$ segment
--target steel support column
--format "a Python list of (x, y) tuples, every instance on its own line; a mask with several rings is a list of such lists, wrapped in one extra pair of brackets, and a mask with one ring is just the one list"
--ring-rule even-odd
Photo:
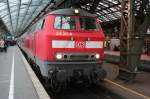
[(140, 41), (139, 40), (135, 38), (134, 23), (135, 23), (134, 8), (134, 0), (123, 0), (122, 3), (122, 10), (121, 25), (120, 42), (121, 43), (120, 46), (120, 66), (119, 75), (118, 77), (125, 80), (131, 80), (135, 77), (136, 73), (137, 67), (139, 64), (139, 59), (140, 61), (139, 57), (141, 53), (141, 48), (138, 48), (137, 50), (137, 42), (139, 45)]
[[(120, 42), (121, 43), (120, 46), (121, 47), (120, 52), (120, 66), (119, 75), (118, 77), (122, 79), (130, 81), (133, 80), (136, 75), (136, 73), (140, 64), (140, 59), (142, 52), (143, 45), (144, 43), (144, 37), (143, 39), (142, 35), (146, 35), (146, 33), (147, 29), (150, 24), (150, 9), (149, 5), (147, 8), (148, 1), (142, 0), (123, 0), (122, 3), (122, 10), (121, 25)], [(140, 1), (140, 5), (138, 6), (134, 6), (137, 4), (134, 4), (139, 2), (137, 1)], [(139, 14), (137, 14), (137, 12), (142, 12)], [(140, 8), (139, 11), (136, 9)], [(140, 17), (140, 18), (137, 17), (141, 16)]]

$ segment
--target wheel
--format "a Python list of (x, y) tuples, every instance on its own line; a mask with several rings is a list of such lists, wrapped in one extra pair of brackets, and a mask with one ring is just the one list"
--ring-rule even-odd
[(47, 90), (51, 89), (50, 88), (50, 81), (47, 77), (43, 77), (42, 82), (43, 80), (44, 86), (46, 89)]
[(54, 75), (50, 80), (51, 86), (52, 91), (55, 93), (56, 93), (60, 92), (62, 88), (62, 84), (59, 82), (58, 81)]
[(90, 87), (92, 83), (91, 80), (91, 78), (89, 77), (85, 77), (84, 79), (84, 83), (85, 87)]

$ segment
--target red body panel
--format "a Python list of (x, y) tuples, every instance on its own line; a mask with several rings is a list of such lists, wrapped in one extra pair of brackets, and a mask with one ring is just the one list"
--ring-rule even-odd
[(45, 19), (45, 25), (43, 29), (40, 29), (37, 31), (28, 35), (23, 38), (24, 39), (23, 46), (29, 51), (36, 57), (37, 57), (42, 60), (49, 61), (55, 61), (55, 55), (57, 52), (72, 53), (91, 53), (91, 52), (95, 53), (99, 53), (101, 56), (100, 60), (103, 60), (104, 58), (104, 49), (102, 48), (84, 48), (86, 47), (80, 48), (76, 48), (76, 45), (75, 48), (52, 48), (52, 40), (65, 40), (70, 41), (72, 40), (76, 42), (77, 41), (81, 41), (83, 42), (83, 46), (85, 46), (84, 43), (85, 42), (89, 39), (89, 41), (104, 41), (105, 37), (102, 30), (100, 31), (84, 31), (79, 29), (79, 22), (77, 22), (77, 30), (60, 30), (54, 29), (54, 19), (55, 15), (48, 15)]

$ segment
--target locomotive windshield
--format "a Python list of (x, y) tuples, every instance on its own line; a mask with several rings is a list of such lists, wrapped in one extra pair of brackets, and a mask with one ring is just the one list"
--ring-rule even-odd
[[(57, 29), (61, 29), (72, 30), (76, 30), (77, 29), (76, 26), (77, 21), (77, 17), (73, 16), (57, 16), (55, 17), (54, 28)], [(95, 18), (91, 17), (79, 17), (79, 21), (80, 27), (81, 30), (92, 31), (96, 31), (100, 30), (100, 27)]]
[(97, 23), (95, 18), (85, 17), (81, 17), (80, 20), (80, 25), (82, 30), (91, 30), (94, 31), (92, 30), (97, 31), (99, 30), (99, 24)]
[(67, 16), (56, 16), (55, 19), (54, 28), (57, 29), (68, 29), (72, 30), (76, 29), (76, 26), (75, 17)]

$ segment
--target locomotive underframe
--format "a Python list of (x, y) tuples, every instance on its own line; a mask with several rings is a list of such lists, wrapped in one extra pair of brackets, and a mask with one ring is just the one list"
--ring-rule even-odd
[[(56, 75), (58, 76), (56, 76), (59, 82), (60, 80), (60, 82), (69, 81), (70, 83), (71, 79), (77, 80), (75, 81), (80, 81), (84, 79), (85, 78), (89, 78), (90, 81), (92, 79), (90, 79), (91, 77), (94, 73), (94, 71), (96, 76), (97, 75), (100, 79), (100, 76), (98, 73), (96, 74), (96, 70), (98, 72), (102, 71), (101, 67), (101, 63), (97, 62), (94, 63), (93, 61), (93, 63), (89, 62), (83, 63), (85, 62), (73, 62), (65, 64), (67, 62), (55, 62), (57, 63), (52, 63), (54, 64), (50, 63), (48, 64), (49, 68), (49, 75), (48, 75), (50, 78), (51, 73), (57, 72)], [(101, 77), (102, 80), (104, 78), (102, 77)]]
[(48, 61), (44, 61), (40, 59), (37, 57), (33, 56), (30, 52), (26, 50), (26, 52), (29, 58), (39, 67), (41, 75), (45, 78), (48, 79), (54, 78), (52, 76), (54, 74), (58, 81), (62, 83), (67, 81), (70, 82), (70, 81), (77, 82), (82, 82), (86, 81), (94, 83), (98, 81), (98, 80), (102, 80), (106, 77), (106, 73), (105, 70), (101, 69), (103, 68), (101, 67), (103, 62), (99, 60), (87, 60), (79, 61), (75, 60), (69, 61), (63, 60), (65, 61), (56, 61), (52, 62)]

